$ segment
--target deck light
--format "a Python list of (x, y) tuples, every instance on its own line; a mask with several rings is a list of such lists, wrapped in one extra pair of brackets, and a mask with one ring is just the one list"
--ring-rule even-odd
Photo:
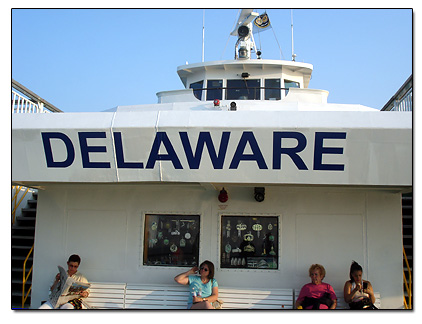
[(245, 72), (244, 71), (241, 75), (242, 78), (247, 78), (251, 75), (249, 73)]
[(232, 111), (236, 111), (237, 109), (236, 101), (235, 103), (234, 101), (230, 103), (230, 110)]
[(265, 197), (265, 187), (255, 187), (254, 190), (254, 197), (256, 201), (260, 202), (264, 201)]
[(223, 186), (223, 188), (220, 192), (218, 196), (218, 200), (223, 203), (227, 202), (228, 198), (228, 196), (227, 192), (224, 188)]

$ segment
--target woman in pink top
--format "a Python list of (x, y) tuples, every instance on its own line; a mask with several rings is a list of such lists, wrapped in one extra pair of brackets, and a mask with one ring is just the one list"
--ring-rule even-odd
[(326, 283), (321, 282), (324, 278), (326, 273), (324, 267), (318, 264), (313, 264), (309, 269), (309, 275), (312, 282), (303, 286), (301, 290), (298, 298), (296, 302), (296, 309), (335, 309), (337, 304), (337, 298), (334, 291), (332, 286)]

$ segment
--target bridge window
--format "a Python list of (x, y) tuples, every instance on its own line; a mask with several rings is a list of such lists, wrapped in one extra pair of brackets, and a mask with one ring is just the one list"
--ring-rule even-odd
[(202, 96), (203, 80), (193, 83), (190, 84), (190, 88), (193, 89), (194, 89), (193, 92), (194, 96), (199, 100), (201, 100)]
[[(298, 82), (288, 80), (284, 80), (284, 87), (287, 88), (300, 88), (300, 83)], [(286, 89), (285, 92), (286, 96), (288, 93), (289, 89)]]
[(223, 81), (221, 80), (207, 80), (207, 100), (222, 99), (222, 93)]
[(281, 100), (280, 79), (265, 79), (265, 100)]
[(199, 251), (199, 245), (200, 215), (176, 215), (154, 214), (145, 215), (143, 264), (149, 266), (169, 266), (192, 267), (198, 265)]
[(260, 79), (247, 79), (249, 80), (243, 79), (236, 79), (234, 80), (227, 80), (227, 88), (226, 99), (229, 100), (237, 99), (244, 100), (260, 100)]
[(278, 216), (221, 216), (221, 233), (220, 262), (221, 268), (236, 268), (259, 269), (278, 269), (279, 241), (279, 235)]

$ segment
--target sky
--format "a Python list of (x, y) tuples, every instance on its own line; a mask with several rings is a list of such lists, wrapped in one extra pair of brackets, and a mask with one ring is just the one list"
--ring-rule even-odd
[[(238, 9), (206, 9), (204, 14), (204, 9), (13, 9), (11, 13), (11, 70), (12, 78), (65, 112), (81, 112), (102, 111), (121, 105), (152, 104), (157, 102), (156, 92), (183, 89), (183, 85), (177, 74), (177, 67), (189, 63), (197, 63), (202, 61), (202, 28), (204, 16), (205, 61), (233, 59), (236, 37), (229, 35), (237, 19)], [(315, 68), (308, 88), (329, 90), (328, 103), (360, 104), (374, 108), (381, 109), (412, 73), (413, 62), (412, 9), (293, 9), (294, 33), (294, 51), (297, 56), (296, 61), (310, 63)], [(262, 58), (291, 60), (291, 9), (254, 9), (260, 13), (267, 12), (273, 28), (254, 36), (256, 43), (262, 52)]]

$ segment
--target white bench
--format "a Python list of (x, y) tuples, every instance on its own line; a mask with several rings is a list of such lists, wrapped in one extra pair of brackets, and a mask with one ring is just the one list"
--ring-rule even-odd
[[(345, 302), (344, 297), (344, 293), (342, 290), (340, 291), (335, 290), (335, 291), (337, 298), (337, 309), (350, 309), (348, 303)], [(374, 292), (375, 300), (375, 301), (374, 305), (379, 309), (381, 308), (381, 300), (380, 293), (378, 292)]]
[(106, 309), (123, 309), (125, 302), (126, 287), (126, 283), (107, 283), (91, 282), (89, 297), (84, 300), (91, 308)]
[(187, 287), (179, 285), (149, 285), (127, 284), (126, 292), (125, 305), (126, 309), (187, 309), (187, 302), (189, 294)]
[(294, 304), (293, 297), (293, 289), (252, 289), (230, 288), (219, 288), (219, 299), (224, 300), (223, 309), (293, 309)]
[[(101, 283), (91, 282), (90, 294), (86, 301), (92, 308), (105, 309), (186, 309), (189, 293), (187, 286), (177, 285), (148, 285), (116, 283)], [(219, 299), (224, 300), (223, 309), (294, 309), (293, 289), (248, 289), (224, 287), (219, 287)]]
[[(348, 303), (345, 302), (344, 298), (344, 294), (343, 290), (335, 290), (335, 292), (337, 299), (337, 304), (336, 309), (350, 309)], [(374, 304), (379, 310), (381, 307), (381, 297), (379, 292), (374, 292), (375, 297), (376, 299)], [(295, 289), (294, 292), (295, 296), (294, 301), (294, 305), (300, 293), (300, 289)]]

